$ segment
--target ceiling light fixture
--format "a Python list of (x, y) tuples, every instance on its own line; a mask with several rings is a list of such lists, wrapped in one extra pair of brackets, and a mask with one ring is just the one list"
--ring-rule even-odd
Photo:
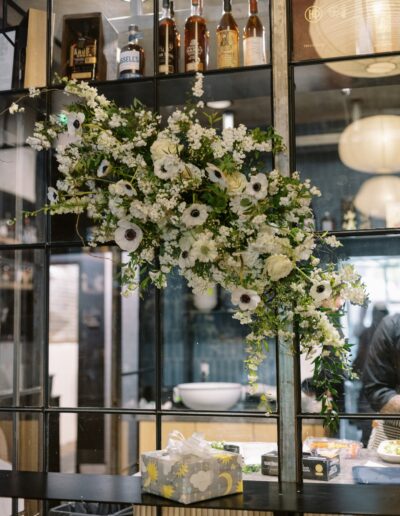
[(400, 171), (400, 116), (390, 115), (377, 115), (356, 120), (347, 127), (340, 136), (339, 141), (339, 156), (342, 162), (348, 167), (362, 172), (387, 174)]
[[(345, 56), (380, 53), (400, 50), (400, 32), (398, 28), (400, 24), (400, 2), (396, 0), (315, 0), (312, 8), (313, 16), (308, 18), (310, 36), (315, 49), (319, 56), (324, 59)], [(355, 77), (377, 77), (395, 75), (400, 74), (400, 57), (396, 56), (390, 57), (326, 63), (329, 68), (343, 75)]]
[(366, 216), (385, 220), (388, 214), (388, 208), (394, 205), (400, 205), (400, 178), (392, 176), (380, 176), (369, 179), (363, 183), (354, 199), (354, 204), (357, 209)]
[(210, 101), (206, 103), (207, 107), (211, 108), (212, 109), (225, 109), (229, 108), (232, 104), (232, 101), (230, 100), (221, 100), (219, 101)]

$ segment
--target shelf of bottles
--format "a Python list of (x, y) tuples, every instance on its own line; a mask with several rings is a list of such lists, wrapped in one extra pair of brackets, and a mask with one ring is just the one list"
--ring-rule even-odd
[[(112, 2), (112, 7), (101, 1), (102, 13), (68, 12), (68, 4), (59, 0), (54, 0), (54, 22), (52, 74), (66, 75), (75, 79), (98, 80), (133, 79), (162, 75), (263, 65), (269, 62), (269, 8), (267, 0), (243, 2), (204, 0), (185, 0), (162, 0), (158, 7), (158, 28), (154, 21), (154, 6), (150, 1)], [(154, 38), (158, 42), (156, 66), (153, 60), (155, 51)], [(159, 34), (153, 34), (156, 26)]]

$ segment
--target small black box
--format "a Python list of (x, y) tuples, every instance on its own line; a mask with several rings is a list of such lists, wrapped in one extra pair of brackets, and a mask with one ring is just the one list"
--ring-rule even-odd
[[(330, 480), (339, 474), (340, 470), (340, 461), (339, 457), (330, 458), (315, 456), (308, 454), (303, 454), (303, 478), (306, 479), (321, 480), (326, 481)], [(273, 451), (261, 456), (261, 471), (263, 475), (277, 476), (279, 471), (278, 456), (277, 451)]]

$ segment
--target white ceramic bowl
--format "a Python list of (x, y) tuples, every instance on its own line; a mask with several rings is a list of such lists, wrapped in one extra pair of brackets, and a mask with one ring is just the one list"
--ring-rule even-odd
[(185, 406), (194, 410), (227, 410), (233, 407), (239, 400), (241, 396), (242, 388), (241, 384), (237, 383), (213, 382), (200, 382), (198, 383), (188, 383), (180, 384), (176, 387), (177, 393)]
[(377, 448), (377, 453), (384, 461), (394, 463), (400, 463), (400, 455), (392, 453), (389, 453), (386, 448), (388, 444), (389, 445), (391, 444), (396, 445), (397, 448), (400, 448), (400, 440), (383, 440), (379, 445), (378, 450)]

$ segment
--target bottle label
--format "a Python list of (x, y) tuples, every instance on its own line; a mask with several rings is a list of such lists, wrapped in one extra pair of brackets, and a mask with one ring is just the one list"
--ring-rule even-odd
[(119, 69), (120, 73), (126, 71), (131, 71), (135, 72), (139, 71), (140, 67), (140, 53), (136, 50), (127, 50), (122, 52), (121, 52)]
[(186, 71), (203, 71), (204, 69), (203, 58), (202, 60), (203, 49), (198, 40), (196, 39), (192, 39), (186, 49), (187, 60), (186, 67)]
[(244, 66), (248, 66), (265, 64), (266, 62), (264, 47), (264, 42), (262, 37), (249, 37), (244, 40), (243, 44), (244, 56)]
[(71, 64), (74, 66), (81, 66), (87, 64), (96, 64), (96, 45), (88, 45), (82, 48), (77, 47), (79, 46), (74, 45), (71, 50), (72, 50), (71, 54)]
[(224, 30), (217, 32), (217, 67), (220, 68), (239, 67), (239, 58), (238, 35), (237, 31), (227, 30)]
[(159, 51), (159, 73), (174, 73), (174, 65), (175, 57), (174, 46), (171, 41), (167, 46), (160, 46)]

